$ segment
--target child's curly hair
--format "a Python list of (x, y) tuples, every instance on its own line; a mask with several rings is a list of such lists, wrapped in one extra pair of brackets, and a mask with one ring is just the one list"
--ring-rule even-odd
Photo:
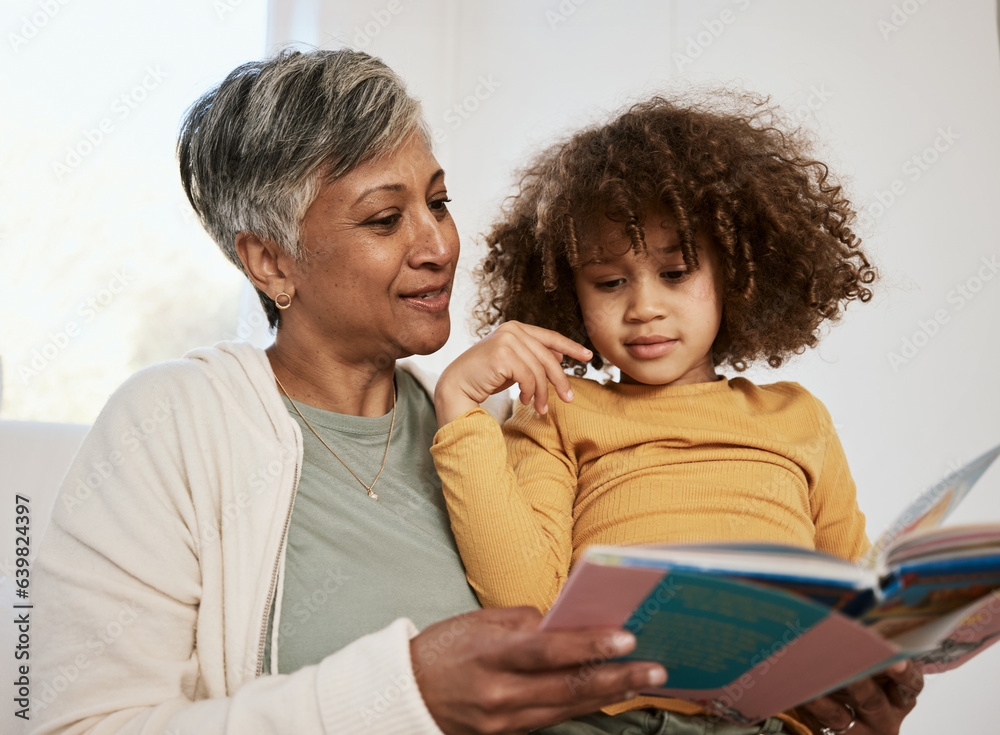
[[(585, 129), (543, 152), (522, 174), (518, 194), (506, 200), (502, 215), (485, 237), (489, 253), (477, 272), (481, 288), (475, 311), (481, 336), (503, 321), (517, 320), (555, 330), (594, 349), (585, 332), (574, 285), (574, 271), (581, 266), (581, 240), (586, 240), (586, 222), (601, 214), (621, 224), (635, 251), (645, 249), (641, 217), (649, 204), (660, 202), (673, 214), (685, 265), (697, 268), (695, 233), (704, 230), (718, 246), (722, 284), (723, 318), (713, 349), (715, 365), (730, 364), (740, 372), (760, 357), (776, 368), (787, 358), (817, 344), (821, 322), (838, 319), (846, 301), (870, 301), (875, 273), (850, 226), (857, 214), (824, 163), (812, 159), (802, 136), (775, 128), (778, 112), (767, 100), (738, 93), (727, 93), (738, 112), (720, 112), (706, 104), (674, 102), (658, 97), (635, 105), (607, 124)], [(596, 353), (590, 364), (599, 370), (604, 363)], [(570, 361), (581, 376), (587, 365)]]

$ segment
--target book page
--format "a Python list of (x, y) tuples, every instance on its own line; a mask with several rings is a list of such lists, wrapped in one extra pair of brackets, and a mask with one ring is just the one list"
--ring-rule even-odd
[(1000, 453), (1000, 446), (997, 446), (962, 467), (923, 493), (905, 509), (879, 538), (860, 563), (870, 568), (876, 568), (883, 557), (892, 547), (893, 542), (898, 538), (917, 529), (939, 526), (963, 499)]
[(1000, 640), (1000, 590), (973, 603), (893, 638), (893, 642), (927, 674), (940, 673), (955, 668)]
[(980, 557), (976, 556), (939, 561), (915, 562), (901, 565), (886, 586), (883, 598), (878, 606), (863, 617), (863, 622), (884, 637), (894, 639), (908, 631), (922, 627), (980, 600), (1000, 588), (1000, 554)]

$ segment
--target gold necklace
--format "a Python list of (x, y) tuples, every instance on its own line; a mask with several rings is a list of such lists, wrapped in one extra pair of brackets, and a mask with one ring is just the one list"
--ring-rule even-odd
[(289, 400), (295, 410), (303, 421), (316, 437), (367, 491), (370, 498), (377, 501), (379, 497), (373, 490), (383, 471), (386, 463), (393, 430), (397, 396), (395, 384), (393, 380), (393, 403), (389, 434), (382, 462), (379, 471), (370, 486), (366, 484), (323, 439), (298, 408), (275, 374), (275, 379), (282, 392)]

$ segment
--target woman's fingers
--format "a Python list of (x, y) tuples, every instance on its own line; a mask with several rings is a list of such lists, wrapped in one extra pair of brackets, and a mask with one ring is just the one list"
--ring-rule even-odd
[(633, 698), (638, 692), (659, 686), (663, 675), (651, 676), (649, 672), (642, 670), (637, 663), (608, 663), (594, 665), (586, 664), (569, 667), (561, 671), (554, 670), (534, 675), (524, 681), (531, 693), (526, 690), (522, 696), (525, 706), (511, 722), (513, 731), (520, 732), (546, 724), (555, 724), (580, 715), (594, 712), (607, 705), (609, 696), (614, 701), (623, 701)]
[(855, 719), (842, 701), (826, 696), (803, 705), (800, 709), (806, 711), (811, 717), (814, 723), (822, 727), (827, 727), (834, 730), (844, 729)]
[(909, 712), (915, 705), (917, 697), (924, 687), (924, 677), (919, 667), (913, 661), (906, 661), (898, 664), (883, 673), (880, 677), (885, 679), (883, 686), (893, 706)]
[(867, 723), (875, 732), (881, 732), (890, 728), (894, 718), (892, 705), (885, 691), (873, 678), (865, 678), (849, 685), (844, 691), (844, 697), (847, 703), (851, 705), (857, 719)]
[(497, 662), (502, 668), (528, 672), (562, 668), (585, 662), (605, 661), (624, 655), (635, 647), (635, 637), (626, 631), (607, 631), (602, 633), (590, 630), (582, 631), (558, 631), (544, 637), (526, 635), (523, 646), (499, 652)]
[(445, 733), (514, 733), (548, 725), (626, 698), (629, 693), (660, 684), (665, 677), (662, 667), (644, 662), (608, 662), (608, 655), (620, 655), (635, 646), (633, 637), (620, 631), (553, 632), (536, 630), (542, 615), (532, 608), (479, 610), (431, 625), (410, 641), (411, 657), (420, 691), (431, 714)]
[(901, 663), (878, 675), (855, 682), (829, 696), (819, 698), (798, 708), (810, 725), (838, 730), (845, 729), (854, 719), (855, 723), (851, 730), (852, 735), (897, 735), (903, 720), (916, 704), (916, 698), (923, 687), (923, 676), (917, 666), (911, 662)]
[(844, 693), (848, 701), (856, 711), (858, 720), (872, 732), (893, 734), (897, 733), (903, 719), (915, 705), (917, 695), (923, 686), (923, 677), (916, 665), (911, 662), (906, 662), (897, 665), (875, 677), (863, 679), (846, 687)]

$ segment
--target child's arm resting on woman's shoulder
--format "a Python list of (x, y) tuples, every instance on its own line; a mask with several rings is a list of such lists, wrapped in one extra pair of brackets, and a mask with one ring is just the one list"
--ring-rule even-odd
[(563, 400), (572, 400), (569, 382), (559, 363), (563, 354), (587, 360), (590, 352), (568, 339), (548, 330), (512, 322), (508, 323), (458, 358), (441, 376), (435, 395), (440, 427), (432, 451), (441, 480), (453, 528), (469, 580), (485, 607), (531, 605), (546, 611), (566, 579), (571, 555), (572, 510), (577, 478), (575, 464), (566, 455), (556, 428), (549, 417), (537, 416), (529, 431), (515, 443), (517, 455), (509, 458), (501, 427), (484, 411), (473, 410), (487, 397), (517, 383), (521, 390), (521, 402), (532, 403), (540, 414), (547, 413), (549, 382)]

